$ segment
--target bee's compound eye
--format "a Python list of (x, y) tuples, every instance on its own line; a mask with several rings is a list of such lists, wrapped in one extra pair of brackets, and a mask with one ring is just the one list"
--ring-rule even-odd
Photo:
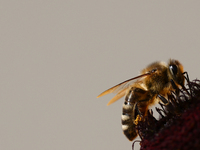
[(177, 74), (178, 70), (177, 66), (175, 65), (170, 65), (169, 68), (172, 74), (175, 75)]

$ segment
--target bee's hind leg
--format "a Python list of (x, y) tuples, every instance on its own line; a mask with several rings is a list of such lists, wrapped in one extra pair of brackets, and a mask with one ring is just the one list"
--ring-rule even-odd
[[(145, 102), (150, 101), (146, 99), (145, 100), (141, 100), (137, 102), (136, 103), (134, 107), (135, 112), (135, 116), (134, 123), (136, 125), (141, 121), (143, 120), (147, 113), (146, 114), (147, 110), (147, 105), (146, 107)], [(140, 103), (143, 102), (145, 103)]]
[(144, 99), (146, 100), (141, 100), (136, 102), (134, 106), (135, 114), (135, 119), (136, 121), (138, 117), (143, 118), (145, 116), (146, 116), (147, 107), (148, 107), (145, 102), (149, 101), (149, 99)]
[[(136, 103), (134, 107), (135, 112), (135, 116), (140, 115), (140, 117), (141, 117), (145, 114), (141, 112), (138, 105), (139, 102), (144, 102), (148, 100), (142, 100), (137, 102)], [(135, 119), (136, 119), (136, 118), (135, 117)]]

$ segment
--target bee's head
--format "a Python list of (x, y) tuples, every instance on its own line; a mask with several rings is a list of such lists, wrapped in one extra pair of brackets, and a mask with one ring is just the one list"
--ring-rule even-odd
[(184, 86), (184, 77), (183, 72), (184, 72), (182, 64), (178, 61), (173, 59), (170, 59), (169, 64), (169, 72), (173, 80), (178, 84), (182, 86), (183, 84)]

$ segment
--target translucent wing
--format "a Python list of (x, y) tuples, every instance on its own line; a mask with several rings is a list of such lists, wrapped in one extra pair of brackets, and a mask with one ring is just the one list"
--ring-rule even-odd
[(111, 99), (107, 105), (109, 105), (113, 103), (124, 96), (125, 96), (126, 91), (129, 87), (135, 83), (135, 81), (133, 80), (140, 78), (145, 77), (151, 74), (149, 73), (145, 73), (147, 74), (143, 74), (138, 76), (125, 81), (105, 91), (98, 96), (96, 97), (98, 98), (107, 94), (113, 93), (117, 93), (117, 95)]

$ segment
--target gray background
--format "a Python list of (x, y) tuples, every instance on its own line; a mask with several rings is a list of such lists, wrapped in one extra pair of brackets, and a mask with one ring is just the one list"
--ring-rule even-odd
[[(131, 150), (132, 143), (127, 140), (122, 133), (121, 126), (121, 107), (124, 100), (120, 100), (107, 108), (106, 103), (115, 95), (110, 95), (97, 99), (96, 96), (106, 89), (132, 77), (138, 75), (140, 70), (150, 63), (157, 60), (168, 61), (169, 58), (174, 58), (180, 60), (189, 73), (191, 80), (200, 77), (199, 65), (200, 59), (199, 53), (200, 45), (200, 1), (163, 1), (103, 0), (99, 1), (89, 0), (59, 0), (55, 1), (39, 0), (29, 1), (23, 0), (13, 1), (15, 0), (5, 1), (0, 1), (0, 123), (0, 149), (5, 150), (66, 150), (73, 149), (118, 150), (127, 149)], [(135, 149), (138, 149), (139, 145), (137, 142)]]

